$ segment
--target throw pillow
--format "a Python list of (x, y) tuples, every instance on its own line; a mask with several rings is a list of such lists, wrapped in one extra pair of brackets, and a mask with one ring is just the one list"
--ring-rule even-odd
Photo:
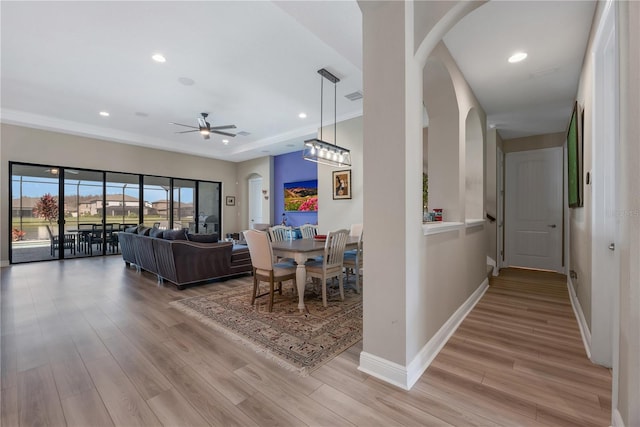
[(161, 238), (163, 238), (163, 234), (165, 230), (162, 230), (156, 227), (154, 227), (150, 229), (149, 234), (150, 237)]
[(151, 229), (147, 227), (138, 227), (138, 234), (146, 236), (149, 236), (149, 233)]
[(189, 233), (187, 236), (188, 240), (201, 243), (217, 243), (218, 241), (218, 235), (217, 233), (207, 234), (193, 234)]
[(184, 229), (179, 229), (181, 230), (165, 230), (163, 234), (163, 238), (167, 240), (188, 240), (186, 233)]
[(133, 226), (135, 227), (129, 227), (125, 229), (125, 232), (128, 233), (137, 234), (137, 226)]

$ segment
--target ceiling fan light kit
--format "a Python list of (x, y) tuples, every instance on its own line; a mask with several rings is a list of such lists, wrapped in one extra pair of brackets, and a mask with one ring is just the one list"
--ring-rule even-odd
[(322, 116), (323, 104), (323, 83), (325, 78), (334, 84), (334, 142), (336, 141), (337, 113), (336, 105), (337, 99), (336, 95), (337, 88), (336, 84), (341, 80), (324, 68), (317, 71), (321, 76), (321, 108), (320, 131), (320, 138), (307, 139), (304, 143), (303, 158), (306, 160), (327, 165), (336, 167), (351, 166), (351, 159), (350, 150), (322, 140), (323, 124)]
[(193, 130), (181, 131), (175, 133), (184, 133), (199, 132), (203, 137), (206, 140), (210, 139), (210, 134), (213, 133), (230, 137), (234, 137), (237, 135), (226, 132), (221, 131), (224, 129), (233, 129), (237, 127), (235, 125), (211, 126), (209, 122), (207, 121), (208, 113), (201, 113), (201, 117), (197, 118), (198, 127), (172, 122), (170, 124), (191, 128)]

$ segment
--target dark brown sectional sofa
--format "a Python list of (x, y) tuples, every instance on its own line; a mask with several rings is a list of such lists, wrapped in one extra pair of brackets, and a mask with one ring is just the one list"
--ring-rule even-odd
[(230, 242), (208, 243), (186, 240), (168, 240), (161, 237), (153, 237), (132, 231), (118, 233), (118, 237), (122, 255), (127, 266), (134, 264), (138, 270), (144, 270), (157, 275), (159, 282), (167, 280), (173, 283), (182, 291), (186, 285), (209, 280), (228, 277), (252, 272), (252, 266), (248, 248), (242, 245), (235, 245)]

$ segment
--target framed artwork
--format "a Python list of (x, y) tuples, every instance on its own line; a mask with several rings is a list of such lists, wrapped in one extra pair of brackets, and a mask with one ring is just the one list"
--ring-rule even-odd
[(317, 180), (308, 180), (306, 181), (302, 181), (287, 183), (284, 184), (284, 210), (287, 212), (318, 212), (318, 189)]
[(575, 101), (567, 134), (567, 151), (568, 191), (568, 203), (570, 208), (583, 207), (583, 185), (582, 181), (583, 159), (583, 154), (582, 121), (583, 115), (581, 114), (579, 104)]
[(343, 170), (341, 171), (333, 171), (332, 175), (333, 179), (333, 200), (344, 199), (351, 199), (352, 197), (351, 174), (351, 170)]
[(225, 201), (226, 205), (229, 206), (235, 206), (236, 202), (236, 200), (235, 196), (226, 196)]

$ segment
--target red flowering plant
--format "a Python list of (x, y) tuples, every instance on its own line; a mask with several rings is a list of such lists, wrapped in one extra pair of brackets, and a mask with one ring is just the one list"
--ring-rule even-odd
[(12, 241), (19, 241), (23, 240), (24, 236), (26, 235), (26, 231), (17, 228), (13, 228), (12, 231)]
[(298, 209), (300, 211), (318, 211), (318, 197), (311, 197), (303, 202)]

